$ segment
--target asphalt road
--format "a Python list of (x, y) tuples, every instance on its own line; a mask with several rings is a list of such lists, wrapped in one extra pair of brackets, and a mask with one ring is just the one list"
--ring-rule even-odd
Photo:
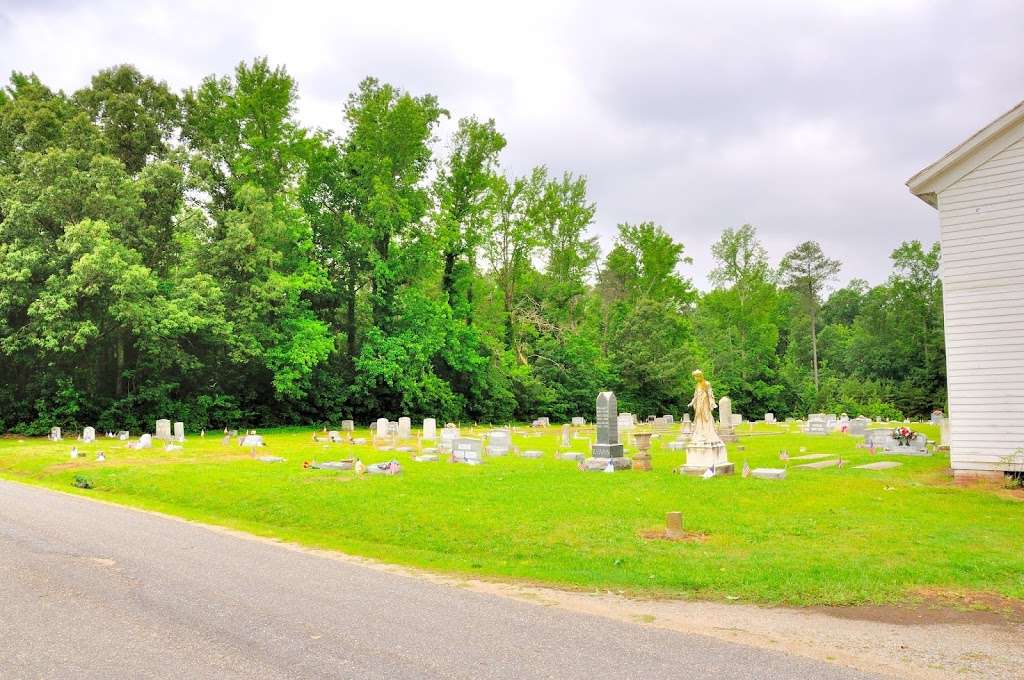
[(0, 678), (361, 678), (589, 678), (824, 678), (847, 679), (872, 677), (849, 669), (698, 636), (690, 636), (487, 595), (231, 535), (152, 514), (0, 481)]

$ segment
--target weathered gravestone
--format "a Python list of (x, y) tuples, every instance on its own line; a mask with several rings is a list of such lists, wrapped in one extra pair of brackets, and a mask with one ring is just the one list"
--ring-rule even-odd
[(561, 448), (567, 448), (571, 447), (571, 427), (566, 424), (562, 426), (561, 437)]
[(764, 422), (767, 424), (776, 424), (775, 414), (767, 411), (764, 416)]
[(871, 421), (864, 416), (860, 416), (851, 420), (847, 430), (848, 434), (855, 436), (863, 436), (866, 434), (868, 425)]
[(511, 447), (511, 436), (509, 432), (505, 430), (491, 430), (488, 434), (487, 454), (494, 456), (502, 456), (507, 454)]
[(342, 420), (341, 427), (341, 431), (346, 432), (354, 432), (354, 421), (350, 419)]
[(597, 443), (593, 444), (591, 450), (592, 457), (586, 461), (588, 469), (602, 469), (610, 464), (614, 469), (628, 469), (631, 465), (631, 461), (623, 456), (623, 446), (619, 440), (618, 426), (617, 401), (613, 391), (600, 392), (596, 401), (596, 429)]
[(174, 440), (180, 442), (185, 442), (185, 433), (184, 426), (183, 422), (175, 422), (173, 427), (174, 431)]
[(121, 441), (126, 441), (129, 439), (130, 433), (129, 431), (119, 431), (117, 435), (117, 439)]
[(332, 443), (341, 443), (342, 439), (340, 432), (335, 430), (328, 431), (328, 441)]
[(884, 449), (889, 442), (891, 435), (890, 431), (883, 429), (872, 429), (865, 432), (865, 446), (878, 449), (880, 448)]
[(163, 441), (169, 441), (172, 439), (171, 422), (166, 419), (156, 420), (156, 424), (154, 438)]
[(402, 439), (408, 439), (411, 435), (411, 419), (408, 417), (400, 417), (398, 421), (397, 430), (397, 436)]
[(375, 437), (383, 439), (388, 436), (388, 426), (389, 422), (387, 418), (377, 418), (375, 426)]
[(262, 436), (254, 434), (248, 434), (240, 439), (240, 446), (244, 448), (255, 448), (264, 446), (264, 441)]
[(146, 449), (151, 448), (152, 444), (152, 438), (150, 434), (146, 433), (141, 436), (135, 447), (137, 449)]
[(442, 429), (438, 446), (438, 449), (445, 452), (452, 452), (454, 443), (460, 436), (459, 428), (449, 425)]
[(573, 417), (571, 420), (571, 425), (574, 427), (578, 427), (585, 426), (586, 422), (585, 418), (581, 417)]
[(635, 427), (635, 418), (633, 414), (629, 413), (619, 413), (616, 420), (617, 430), (621, 431), (630, 430)]
[(89, 426), (83, 429), (82, 441), (87, 443), (94, 442), (96, 437), (94, 427)]
[(731, 400), (728, 396), (723, 396), (719, 401), (719, 424), (718, 433), (722, 442), (735, 442), (738, 438), (733, 430), (735, 424), (731, 408), (732, 405)]
[(453, 461), (474, 464), (482, 463), (484, 445), (482, 440), (469, 438), (460, 438), (453, 439), (452, 445), (452, 453)]
[(427, 418), (423, 420), (422, 433), (422, 438), (425, 440), (435, 440), (437, 436), (436, 431), (436, 419), (432, 418)]
[(62, 433), (60, 427), (52, 427), (49, 437), (50, 441), (62, 441)]
[(824, 435), (829, 433), (830, 429), (827, 418), (829, 418), (824, 414), (809, 414), (806, 429), (807, 434)]

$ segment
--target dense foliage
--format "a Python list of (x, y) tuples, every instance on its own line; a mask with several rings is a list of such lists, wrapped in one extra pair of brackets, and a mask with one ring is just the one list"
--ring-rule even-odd
[(437, 100), (367, 78), (346, 100), (337, 132), (304, 129), (296, 119), (297, 87), (285, 69), (257, 60), (180, 93), (126, 65), (104, 70), (73, 95), (52, 91), (34, 76), (15, 73), (0, 99), (0, 430), (41, 433), (53, 425), (143, 430), (158, 416), (184, 420), (191, 428), (409, 416), (500, 422), (543, 415), (559, 420), (591, 413), (598, 390), (615, 389), (622, 411), (680, 413), (689, 399), (691, 370), (700, 365), (739, 412), (784, 416), (824, 410), (873, 415), (919, 415), (944, 404), (945, 376), (938, 249), (905, 242), (894, 251), (890, 281), (873, 289), (857, 280), (823, 298), (840, 269), (815, 243), (801, 244), (773, 269), (751, 226), (726, 230), (715, 247), (714, 290), (701, 294), (680, 271), (689, 260), (682, 245), (651, 221), (620, 225), (614, 247), (604, 255), (590, 232), (595, 213), (584, 177), (550, 172), (543, 164), (520, 178), (503, 172), (499, 157), (507, 142), (493, 122), (464, 117), (447, 143), (437, 139), (439, 122), (450, 115)]

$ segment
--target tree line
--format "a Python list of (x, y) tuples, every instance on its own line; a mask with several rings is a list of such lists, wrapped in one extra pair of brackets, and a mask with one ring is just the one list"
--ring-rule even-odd
[(259, 59), (180, 92), (126, 64), (103, 70), (72, 95), (49, 88), (37, 76), (15, 73), (0, 94), (0, 430), (39, 434), (54, 425), (140, 430), (162, 416), (183, 420), (191, 427), (337, 422), (400, 415), (483, 422), (590, 416), (597, 391), (614, 389), (621, 409), (640, 414), (682, 412), (692, 390), (690, 371), (697, 366), (749, 417), (770, 411), (781, 417), (821, 410), (883, 416), (922, 415), (945, 403), (945, 374), (938, 247), (905, 242), (892, 251), (893, 274), (879, 287), (857, 280), (832, 292), (841, 266), (812, 241), (799, 245), (773, 266), (751, 225), (725, 229), (714, 248), (713, 289), (700, 292), (681, 271), (690, 260), (680, 242), (650, 221), (620, 224), (613, 248), (603, 254), (591, 231), (595, 214), (585, 177), (539, 165), (521, 177), (506, 172), (499, 161), (507, 142), (492, 119), (460, 118), (450, 139), (438, 140), (439, 124), (451, 115), (436, 98), (367, 78), (346, 98), (338, 132), (305, 128), (296, 120), (297, 85), (286, 69)]

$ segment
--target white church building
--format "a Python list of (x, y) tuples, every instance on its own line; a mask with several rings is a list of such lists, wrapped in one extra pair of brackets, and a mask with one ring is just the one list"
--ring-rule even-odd
[(938, 210), (940, 226), (950, 428), (951, 466), (957, 479), (978, 476), (1000, 477), (1008, 471), (1024, 471), (1024, 102), (1020, 103), (906, 182), (911, 192)]

